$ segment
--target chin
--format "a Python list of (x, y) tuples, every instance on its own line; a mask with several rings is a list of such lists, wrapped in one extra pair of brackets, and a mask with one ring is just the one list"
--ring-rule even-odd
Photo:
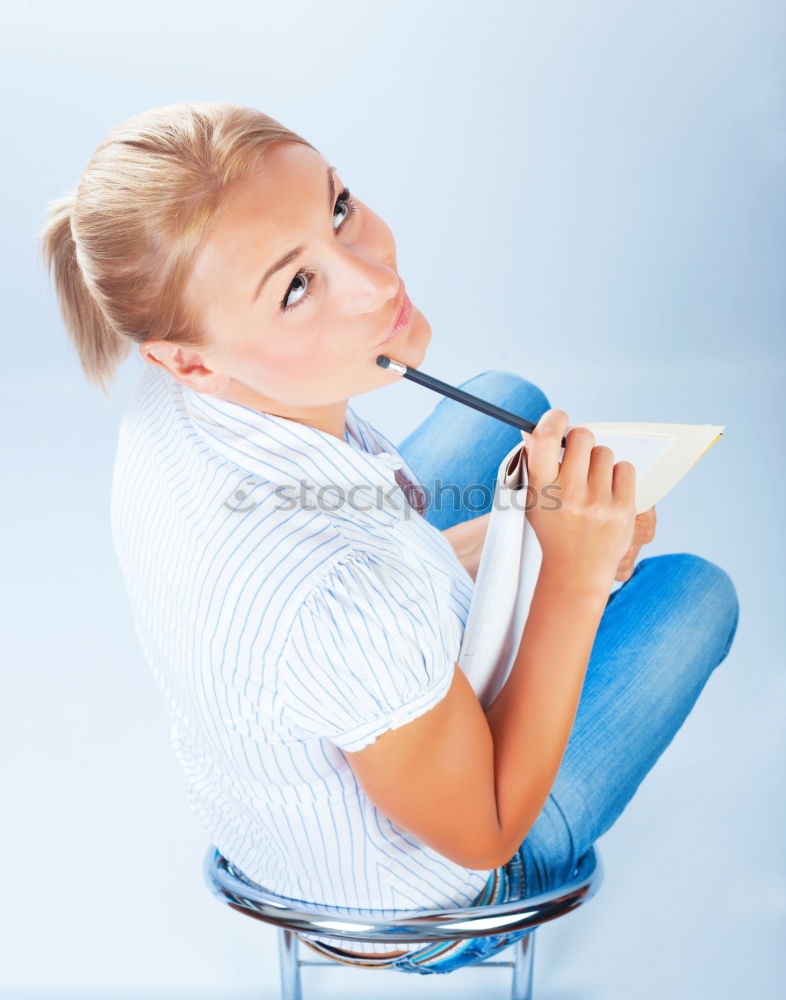
[(403, 334), (377, 349), (377, 354), (383, 354), (409, 367), (417, 368), (421, 364), (432, 337), (432, 332), (430, 324), (420, 311), (415, 308), (410, 326)]
[(395, 357), (395, 349), (399, 348), (401, 354), (409, 353), (418, 350), (425, 350), (432, 338), (432, 331), (430, 323), (419, 310), (415, 308), (410, 328), (400, 339), (395, 339), (388, 345), (391, 349), (391, 354)]
[(405, 353), (407, 348), (411, 345), (412, 352), (419, 355), (420, 360), (410, 366), (417, 367), (424, 356), (432, 338), (432, 329), (427, 319), (422, 314), (418, 313), (419, 323), (413, 325), (408, 343), (403, 345), (404, 349), (401, 353)]

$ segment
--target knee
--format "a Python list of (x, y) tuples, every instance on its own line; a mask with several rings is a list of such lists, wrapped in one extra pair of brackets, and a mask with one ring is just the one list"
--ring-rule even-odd
[(657, 557), (672, 569), (689, 579), (692, 587), (712, 596), (719, 612), (732, 619), (737, 617), (739, 605), (736, 587), (730, 575), (719, 565), (701, 556), (686, 552), (667, 554)]
[(487, 370), (462, 383), (460, 387), (487, 400), (537, 422), (542, 414), (552, 406), (546, 395), (538, 386), (515, 373), (503, 370)]
[(641, 560), (638, 567), (646, 570), (646, 564), (655, 563), (671, 577), (678, 576), (683, 581), (687, 598), (693, 603), (700, 601), (701, 618), (708, 625), (713, 626), (726, 638), (721, 659), (726, 656), (736, 632), (739, 619), (739, 600), (735, 584), (729, 574), (717, 564), (693, 553), (682, 552), (661, 555)]

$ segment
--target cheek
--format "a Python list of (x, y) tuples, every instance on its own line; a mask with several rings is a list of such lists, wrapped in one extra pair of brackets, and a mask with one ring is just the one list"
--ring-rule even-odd
[(274, 349), (269, 349), (256, 362), (260, 369), (265, 370), (284, 386), (295, 389), (324, 383), (326, 370), (333, 368), (335, 360), (334, 353), (336, 339), (321, 328), (295, 331), (290, 338), (280, 335)]

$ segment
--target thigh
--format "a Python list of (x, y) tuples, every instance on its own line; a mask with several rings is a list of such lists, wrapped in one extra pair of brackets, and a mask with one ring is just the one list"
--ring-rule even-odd
[[(521, 431), (515, 427), (447, 397), (443, 397), (429, 416), (400, 443), (398, 449), (426, 491), (427, 504), (426, 519), (440, 530), (488, 512), (491, 508), (499, 465), (507, 452), (522, 440)], [(483, 399), (494, 403), (535, 423), (551, 405), (539, 387), (521, 377), (506, 371), (490, 370), (461, 383), (460, 387)]]
[(688, 553), (676, 553), (641, 559), (628, 581), (610, 595), (594, 641), (571, 734), (547, 802), (520, 849), (527, 896), (547, 890), (570, 877), (580, 856), (614, 823), (648, 773), (682, 725), (715, 667), (725, 659), (737, 629), (739, 606), (735, 586), (725, 571), (710, 561)]

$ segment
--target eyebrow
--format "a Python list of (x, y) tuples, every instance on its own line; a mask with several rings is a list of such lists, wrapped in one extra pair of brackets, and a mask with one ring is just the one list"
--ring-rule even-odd
[[(265, 284), (270, 277), (285, 267), (300, 255), (304, 250), (306, 246), (302, 245), (289, 251), (279, 260), (269, 268), (262, 278), (257, 287), (251, 300), (251, 304), (256, 300)], [(335, 197), (335, 186), (333, 175), (334, 166), (329, 166), (327, 171), (328, 193), (328, 210), (332, 210)]]

